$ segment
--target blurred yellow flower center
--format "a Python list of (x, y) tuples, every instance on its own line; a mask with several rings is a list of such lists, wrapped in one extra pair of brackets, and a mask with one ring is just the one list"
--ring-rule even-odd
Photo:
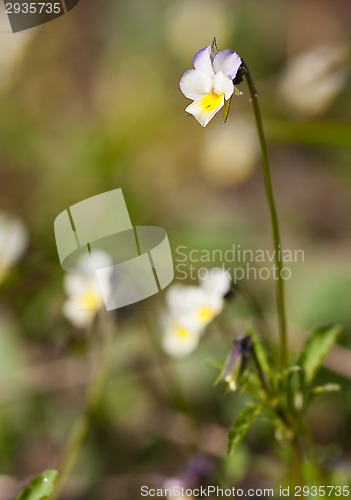
[(91, 291), (88, 291), (82, 298), (81, 303), (82, 301), (82, 306), (87, 309), (95, 310), (99, 308), (101, 302), (100, 298), (95, 292)]
[(177, 333), (181, 339), (183, 339), (190, 335), (189, 331), (187, 329), (180, 327), (177, 328)]
[(213, 111), (221, 104), (224, 93), (220, 94), (212, 93), (203, 98), (201, 101), (201, 106), (205, 112), (211, 113)]
[(209, 307), (205, 307), (198, 312), (198, 317), (199, 321), (205, 323), (209, 321), (214, 317), (214, 313), (212, 309)]

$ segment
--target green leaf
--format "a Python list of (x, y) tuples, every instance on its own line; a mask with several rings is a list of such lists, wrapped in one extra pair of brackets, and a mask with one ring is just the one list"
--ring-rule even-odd
[(18, 496), (17, 500), (47, 500), (54, 490), (56, 479), (57, 481), (58, 473), (56, 470), (47, 470), (40, 475), (35, 477), (30, 484), (30, 485), (23, 489), (19, 496)]
[(302, 367), (298, 365), (294, 365), (286, 369), (279, 373), (277, 377), (279, 381), (280, 380), (285, 380), (288, 376), (301, 371)]
[(324, 385), (315, 387), (311, 392), (309, 398), (309, 402), (319, 397), (329, 393), (336, 392), (340, 391), (340, 385), (336, 384), (329, 383)]
[(301, 380), (305, 385), (309, 385), (312, 381), (330, 349), (336, 341), (341, 331), (339, 326), (334, 326), (330, 327), (323, 327), (316, 330), (307, 340), (303, 348), (298, 364), (302, 369), (302, 376)]
[(340, 391), (340, 385), (338, 384), (334, 384), (330, 383), (324, 385), (315, 387), (312, 391), (312, 394), (318, 395), (332, 392), (336, 392)]
[(270, 364), (267, 357), (266, 352), (260, 339), (256, 332), (254, 330), (251, 324), (246, 324), (246, 330), (247, 334), (251, 337), (253, 344), (254, 350), (260, 365), (265, 374), (269, 377), (271, 372)]
[(232, 98), (231, 96), (226, 102), (225, 100), (224, 109), (223, 107), (224, 112), (223, 117), (224, 115), (224, 124), (227, 121), (230, 109), (230, 106)]
[(236, 449), (257, 417), (262, 412), (262, 408), (259, 406), (250, 406), (243, 411), (239, 416), (235, 422), (230, 430), (228, 437), (228, 454), (232, 454)]

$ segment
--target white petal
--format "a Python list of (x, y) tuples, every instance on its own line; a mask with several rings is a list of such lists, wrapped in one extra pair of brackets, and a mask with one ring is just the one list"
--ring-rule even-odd
[(91, 292), (97, 295), (101, 295), (99, 284), (97, 280), (95, 275), (83, 275), (71, 273), (67, 273), (64, 277), (64, 287), (65, 291), (69, 297), (80, 297), (84, 295), (89, 292)]
[(213, 85), (214, 91), (218, 94), (224, 94), (226, 100), (228, 100), (232, 95), (234, 91), (234, 86), (230, 78), (225, 75), (222, 71), (218, 71), (220, 72), (216, 73), (213, 79)]
[(186, 108), (186, 111), (194, 116), (199, 123), (204, 127), (205, 127), (217, 112), (223, 107), (224, 103), (224, 95), (220, 98), (218, 106), (207, 109), (204, 107), (203, 100), (205, 98), (200, 98), (195, 101)]
[(191, 352), (197, 347), (199, 340), (199, 335), (179, 324), (174, 320), (168, 316), (164, 325), (164, 333), (163, 337), (161, 341), (164, 351), (168, 354), (174, 357), (183, 357), (187, 355)]
[(243, 63), (239, 55), (235, 52), (229, 49), (225, 49), (217, 53), (214, 59), (213, 64), (213, 68), (216, 73), (221, 71), (232, 80), (234, 79), (240, 66)]
[(78, 328), (85, 328), (89, 327), (92, 323), (96, 314), (96, 311), (86, 310), (79, 308), (79, 304), (74, 300), (70, 299), (63, 304), (63, 313), (68, 320), (75, 326)]
[(195, 55), (193, 59), (193, 62), (195, 69), (207, 74), (207, 75), (212, 76), (213, 76), (214, 72), (212, 67), (212, 63), (210, 58), (211, 46), (211, 45), (208, 46), (203, 48), (198, 51)]
[(96, 270), (108, 267), (112, 265), (112, 260), (109, 254), (102, 250), (93, 250), (90, 255), (89, 253), (79, 258), (77, 262), (77, 267), (81, 272), (86, 273), (90, 273)]
[(185, 330), (190, 330), (196, 334), (201, 335), (205, 327), (221, 310), (223, 306), (223, 300), (222, 295), (210, 292), (201, 286), (191, 286), (173, 285), (167, 295), (167, 302), (169, 315), (177, 324), (182, 326)]
[(209, 293), (223, 297), (230, 289), (231, 283), (231, 279), (229, 273), (225, 269), (219, 268), (213, 268), (208, 274), (205, 278), (200, 279), (200, 283), (203, 288)]
[(167, 306), (172, 316), (179, 319), (181, 317), (185, 318), (185, 317), (193, 315), (198, 305), (203, 303), (205, 297), (205, 293), (200, 287), (196, 286), (186, 286), (177, 284), (170, 287), (166, 297)]
[(66, 273), (64, 276), (63, 284), (66, 294), (70, 297), (78, 296), (84, 293), (88, 286), (87, 282), (88, 276), (86, 275), (82, 275), (70, 273)]
[(0, 268), (5, 271), (14, 265), (18, 261), (25, 251), (28, 244), (28, 233), (26, 228), (22, 221), (15, 217), (8, 216), (7, 213), (2, 212), (0, 215)]
[(185, 96), (191, 99), (195, 100), (206, 95), (210, 93), (212, 88), (212, 77), (200, 71), (196, 70), (190, 70), (185, 72), (183, 76), (180, 81), (180, 89)]

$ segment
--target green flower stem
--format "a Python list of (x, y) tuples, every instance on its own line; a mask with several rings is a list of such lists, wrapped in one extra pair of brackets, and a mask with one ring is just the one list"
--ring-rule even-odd
[[(288, 365), (288, 341), (286, 316), (285, 307), (285, 300), (284, 281), (281, 275), (282, 263), (280, 258), (281, 248), (279, 225), (272, 184), (266, 143), (259, 104), (257, 91), (250, 73), (245, 63), (243, 62), (246, 69), (245, 77), (247, 82), (254, 113), (260, 142), (263, 170), (264, 175), (266, 192), (270, 213), (275, 254), (275, 260), (278, 273), (277, 288), (277, 298), (279, 321), (281, 352), (281, 371), (287, 369)], [(293, 473), (295, 484), (302, 484), (303, 475), (302, 466), (302, 455), (297, 433), (291, 443), (291, 452)], [(293, 408), (293, 402), (291, 386), (288, 380), (286, 389), (287, 393), (288, 404), (291, 409)]]
[(113, 348), (114, 340), (114, 327), (111, 325), (108, 325), (108, 331), (102, 331), (102, 341), (99, 365), (98, 365), (96, 378), (88, 391), (84, 411), (74, 424), (58, 466), (59, 476), (55, 490), (49, 500), (58, 500), (75, 465), (86, 440), (91, 430), (94, 416), (99, 407), (112, 361), (114, 352)]
[(277, 288), (277, 296), (279, 319), (281, 346), (281, 364), (282, 370), (286, 369), (288, 365), (288, 356), (287, 333), (285, 305), (284, 281), (281, 275), (282, 263), (280, 258), (281, 248), (279, 228), (278, 220), (271, 179), (270, 170), (265, 137), (263, 127), (257, 92), (250, 73), (245, 63), (243, 63), (247, 71), (245, 75), (250, 94), (250, 98), (252, 103), (260, 142), (263, 168), (265, 183), (266, 193), (268, 201), (272, 228), (275, 253), (275, 260), (278, 273)]
[(292, 458), (292, 481), (294, 486), (303, 486), (304, 482), (303, 468), (303, 464), (302, 453), (300, 444), (297, 434), (291, 442)]

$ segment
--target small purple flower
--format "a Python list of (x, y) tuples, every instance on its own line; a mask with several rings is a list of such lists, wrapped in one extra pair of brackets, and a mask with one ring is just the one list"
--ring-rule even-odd
[(250, 336), (244, 336), (246, 337), (241, 337), (234, 341), (234, 347), (227, 359), (222, 373), (221, 375), (221, 379), (228, 383), (231, 390), (236, 390), (238, 382), (245, 371), (249, 360), (251, 356), (252, 352), (252, 341)]

